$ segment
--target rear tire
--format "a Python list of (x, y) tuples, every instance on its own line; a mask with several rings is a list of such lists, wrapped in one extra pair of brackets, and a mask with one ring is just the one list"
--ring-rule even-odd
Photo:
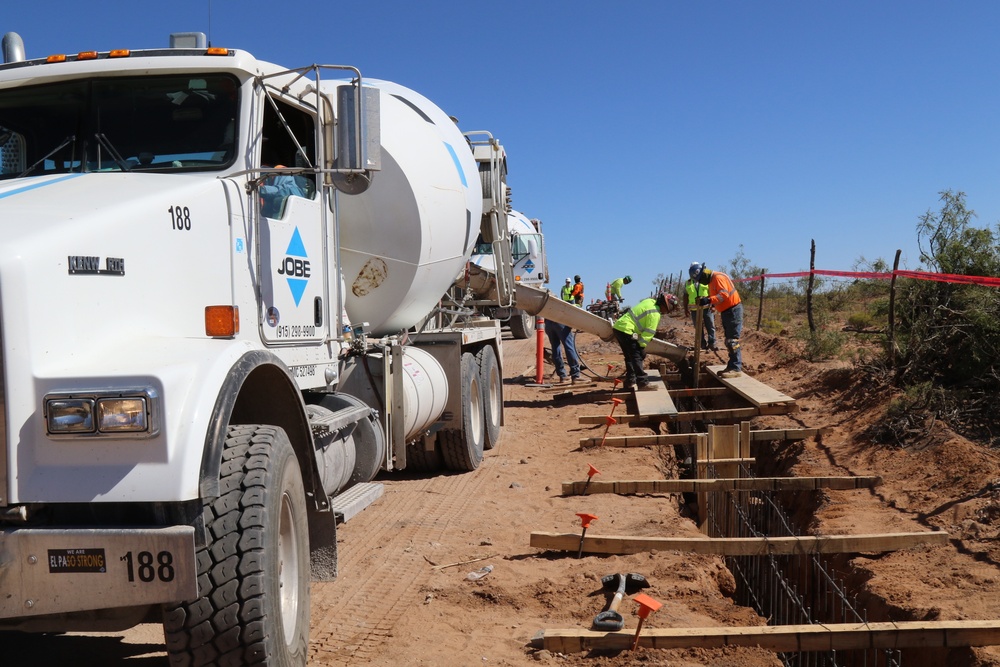
[(503, 411), (503, 397), (502, 384), (497, 357), (492, 346), (486, 345), (476, 354), (483, 390), (483, 416), (485, 424), (485, 435), (484, 448), (488, 450), (493, 449), (499, 442), (501, 435), (501, 426)]
[(535, 322), (535, 317), (522, 310), (515, 310), (508, 321), (508, 325), (512, 334), (515, 339), (525, 339), (529, 338), (534, 330)]
[(267, 665), (279, 667), (301, 667), (307, 664), (309, 621), (309, 541), (304, 487), (296, 456), (283, 429), (261, 425), (230, 426), (222, 454), (220, 495), (202, 502), (207, 543), (196, 552), (200, 599), (163, 608), (165, 638), (172, 665)]
[(436, 447), (432, 450), (428, 451), (423, 448), (423, 443), (418, 441), (417, 443), (406, 446), (406, 470), (414, 472), (434, 472), (439, 470), (442, 466), (441, 456)]
[(478, 468), (483, 459), (485, 435), (485, 422), (483, 414), (483, 391), (478, 362), (473, 354), (467, 352), (462, 355), (462, 392), (462, 430), (451, 429), (439, 431), (438, 444), (446, 467), (451, 470), (462, 471), (472, 471)]

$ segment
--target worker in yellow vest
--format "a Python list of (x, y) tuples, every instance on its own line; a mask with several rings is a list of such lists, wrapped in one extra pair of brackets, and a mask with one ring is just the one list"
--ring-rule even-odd
[(610, 284), (608, 300), (615, 300), (620, 303), (624, 301), (621, 291), (623, 286), (632, 283), (632, 280), (630, 276), (626, 275), (611, 282)]
[(561, 290), (561, 300), (572, 303), (574, 302), (573, 293), (573, 287), (571, 279), (568, 276), (565, 280), (565, 283)]
[(643, 367), (646, 347), (655, 334), (662, 315), (668, 313), (676, 303), (676, 298), (671, 294), (661, 293), (655, 299), (649, 298), (642, 300), (615, 321), (613, 331), (624, 357), (626, 369), (624, 387), (627, 391), (636, 388), (643, 390), (654, 389)]
[[(701, 285), (697, 278), (703, 267), (703, 263), (692, 262), (689, 268), (689, 279), (685, 285), (687, 297), (687, 308), (691, 318), (692, 324), (696, 326), (696, 320), (699, 298), (709, 296), (709, 290), (707, 285)], [(714, 311), (712, 307), (704, 308), (703, 321), (703, 328), (701, 342), (701, 349), (706, 350), (717, 350)]]

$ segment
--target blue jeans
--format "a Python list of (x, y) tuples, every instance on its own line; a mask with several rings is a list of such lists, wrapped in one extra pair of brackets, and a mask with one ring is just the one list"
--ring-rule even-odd
[(575, 345), (575, 337), (572, 328), (546, 318), (544, 327), (552, 349), (553, 361), (557, 375), (562, 379), (566, 379), (566, 371), (562, 356), (561, 348), (565, 347), (566, 359), (569, 365), (571, 378), (580, 378), (580, 360)]
[(729, 352), (729, 360), (726, 369), (742, 371), (742, 358), (740, 344), (740, 339), (742, 330), (743, 310), (742, 304), (740, 303), (720, 313), (725, 337), (726, 346)]

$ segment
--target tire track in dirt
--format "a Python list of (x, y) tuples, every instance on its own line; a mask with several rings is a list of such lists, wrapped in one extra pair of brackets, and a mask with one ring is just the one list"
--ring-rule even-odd
[(410, 607), (420, 604), (432, 572), (426, 560), (411, 548), (415, 544), (423, 546), (440, 540), (455, 520), (463, 515), (469, 503), (479, 498), (478, 490), (491, 475), (490, 471), (498, 457), (487, 457), (477, 472), (410, 480), (391, 480), (382, 498), (340, 529), (338, 579), (333, 582), (314, 583), (312, 589), (312, 627), (310, 647), (310, 664), (334, 665), (347, 664), (357, 665), (374, 659), (383, 641)]

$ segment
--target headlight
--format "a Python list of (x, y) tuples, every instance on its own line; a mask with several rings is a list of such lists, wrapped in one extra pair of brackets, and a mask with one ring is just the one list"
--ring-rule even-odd
[(97, 429), (102, 432), (145, 432), (148, 428), (146, 401), (142, 398), (108, 398), (97, 401)]
[(61, 393), (47, 395), (44, 400), (44, 413), (48, 435), (56, 437), (89, 435), (93, 436), (150, 437), (158, 433), (159, 400), (155, 391), (149, 388), (135, 390)]
[(82, 399), (51, 399), (46, 402), (46, 412), (48, 432), (52, 434), (65, 434), (88, 433), (94, 432), (94, 400), (87, 398)]

